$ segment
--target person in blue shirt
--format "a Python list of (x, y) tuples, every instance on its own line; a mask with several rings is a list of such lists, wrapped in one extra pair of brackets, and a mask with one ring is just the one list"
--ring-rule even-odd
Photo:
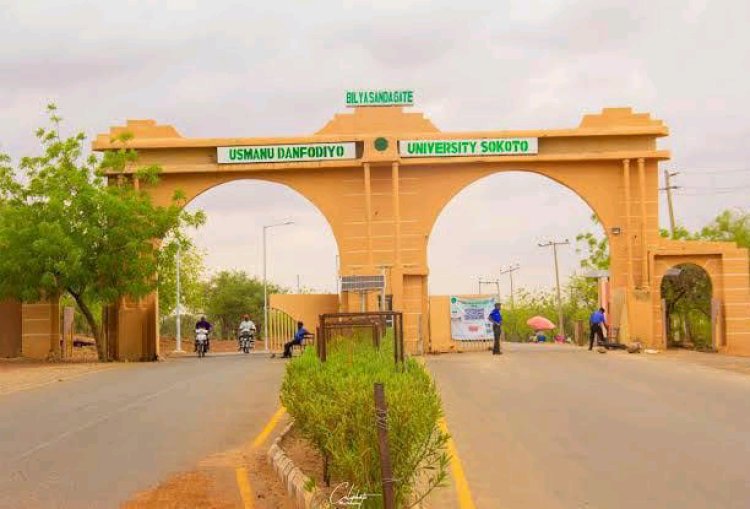
[(608, 328), (606, 321), (604, 308), (600, 308), (592, 314), (590, 318), (590, 339), (589, 350), (592, 350), (594, 342), (594, 337), (597, 336), (597, 344), (603, 344), (605, 341), (602, 327)]
[(502, 354), (500, 340), (502, 332), (502, 324), (503, 320), (501, 312), (501, 303), (496, 303), (494, 309), (490, 313), (488, 318), (492, 325), (494, 338), (493, 351), (493, 355), (498, 355)]
[(301, 345), (306, 337), (312, 336), (304, 327), (303, 322), (297, 322), (297, 330), (292, 341), (285, 343), (284, 348), (283, 358), (292, 358), (291, 350), (294, 345)]

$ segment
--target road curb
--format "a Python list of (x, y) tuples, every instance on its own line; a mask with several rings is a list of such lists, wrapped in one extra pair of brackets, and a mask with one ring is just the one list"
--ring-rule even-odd
[(310, 486), (311, 482), (309, 477), (297, 466), (293, 462), (281, 447), (281, 442), (286, 435), (292, 430), (294, 422), (287, 426), (273, 442), (267, 453), (267, 458), (282, 483), (286, 488), (288, 496), (295, 501), (297, 509), (318, 509), (326, 506), (319, 502), (321, 495), (320, 491), (314, 487), (308, 491), (305, 486)]

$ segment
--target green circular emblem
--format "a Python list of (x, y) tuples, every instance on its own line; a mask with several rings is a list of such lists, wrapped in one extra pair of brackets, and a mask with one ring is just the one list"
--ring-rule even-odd
[(454, 304), (457, 302), (457, 298), (456, 297), (452, 297), (451, 299), (451, 303), (455, 303)]
[(374, 148), (379, 151), (383, 151), (387, 150), (389, 144), (387, 139), (382, 137), (381, 137), (374, 139)]

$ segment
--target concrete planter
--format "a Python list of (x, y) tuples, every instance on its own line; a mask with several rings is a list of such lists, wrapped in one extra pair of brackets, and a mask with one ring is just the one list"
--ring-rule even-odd
[(295, 501), (297, 509), (318, 509), (330, 506), (317, 488), (307, 491), (304, 487), (310, 483), (310, 478), (297, 466), (293, 462), (281, 447), (281, 442), (284, 438), (292, 429), (294, 423), (290, 423), (274, 441), (268, 451), (267, 456), (269, 462), (286, 488), (289, 497)]

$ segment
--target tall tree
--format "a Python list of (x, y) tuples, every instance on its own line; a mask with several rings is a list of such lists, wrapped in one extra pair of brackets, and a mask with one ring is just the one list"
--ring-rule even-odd
[[(177, 192), (169, 206), (155, 206), (144, 188), (157, 182), (160, 170), (157, 166), (137, 167), (137, 152), (127, 148), (128, 134), (119, 137), (122, 148), (100, 156), (85, 154), (83, 133), (63, 138), (60, 131), (61, 121), (53, 104), (48, 109), (50, 125), (35, 132), (42, 148), (42, 155), (22, 158), (16, 170), (6, 155), (0, 161), (0, 194), (5, 198), (0, 227), (0, 297), (12, 297), (24, 301), (55, 299), (66, 293), (71, 295), (95, 336), (100, 359), (107, 359), (100, 325), (92, 310), (92, 303), (114, 303), (124, 296), (141, 297), (155, 290), (161, 251), (157, 241), (185, 226), (198, 225), (203, 219), (202, 214), (188, 214), (182, 210), (183, 196)], [(107, 173), (121, 173), (116, 185), (109, 185)]]
[[(210, 317), (220, 323), (222, 338), (228, 338), (237, 327), (243, 314), (249, 314), (261, 331), (262, 329), (263, 315), (263, 282), (249, 276), (243, 271), (222, 271), (215, 275), (208, 283), (206, 293), (206, 310)], [(285, 291), (276, 285), (268, 284), (268, 293), (279, 293)]]

